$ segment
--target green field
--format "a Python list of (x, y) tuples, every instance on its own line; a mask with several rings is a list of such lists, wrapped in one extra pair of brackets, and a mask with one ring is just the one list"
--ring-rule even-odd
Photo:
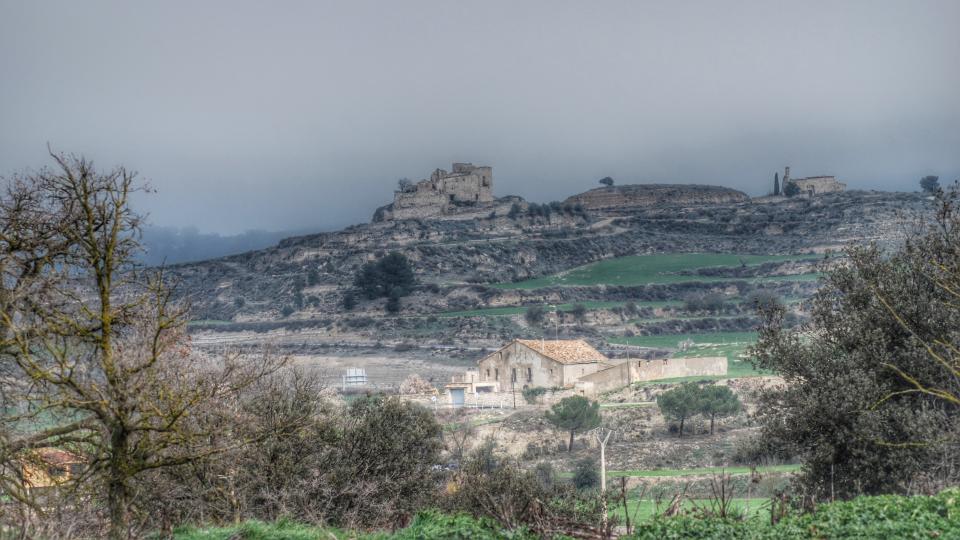
[[(614, 478), (623, 476), (629, 477), (655, 478), (712, 475), (724, 473), (734, 475), (750, 474), (752, 468), (744, 466), (730, 466), (728, 467), (708, 467), (692, 469), (672, 469), (638, 470), (607, 471), (607, 478)], [(800, 465), (796, 464), (783, 464), (785, 465), (764, 466), (756, 468), (757, 472), (764, 473), (785, 473), (799, 471)]]
[[(532, 306), (507, 306), (503, 307), (487, 308), (471, 310), (444, 312), (437, 315), (441, 317), (500, 316), (511, 316), (525, 313)], [(571, 311), (576, 304), (581, 304), (586, 308), (591, 310), (598, 309), (606, 309), (625, 306), (628, 302), (622, 301), (583, 301), (583, 302), (552, 305), (542, 305), (548, 312), (556, 309), (560, 311)], [(655, 308), (683, 305), (682, 301), (636, 301), (635, 305), (640, 308), (648, 307)]]
[[(669, 498), (659, 501), (648, 499), (632, 499), (628, 497), (627, 502), (631, 520), (643, 521), (663, 513), (671, 502)], [(734, 498), (730, 504), (735, 513), (744, 513), (752, 516), (767, 508), (769, 504), (769, 499), (763, 498), (748, 499), (744, 498)], [(684, 499), (683, 508), (687, 510), (693, 509), (695, 506), (700, 507), (710, 508), (710, 500), (696, 500)], [(624, 509), (620, 504), (615, 507), (611, 507), (611, 514), (618, 516), (620, 520), (624, 518)]]
[(783, 276), (756, 278), (711, 277), (694, 275), (683, 275), (678, 272), (713, 267), (737, 267), (743, 265), (751, 266), (771, 262), (817, 259), (819, 255), (759, 255), (701, 254), (661, 254), (620, 257), (596, 262), (554, 275), (512, 283), (502, 283), (493, 286), (508, 289), (533, 289), (554, 286), (576, 286), (611, 285), (634, 286), (660, 283), (697, 282), (710, 282), (746, 279), (751, 281), (774, 280), (814, 280), (818, 277), (815, 273), (792, 276)]
[(736, 354), (741, 354), (746, 347), (756, 342), (757, 332), (717, 332), (715, 333), (685, 334), (671, 334), (625, 337), (611, 337), (607, 339), (611, 343), (653, 348), (677, 348), (681, 341), (690, 340), (695, 344), (689, 350), (695, 350), (695, 356), (702, 356), (710, 354), (725, 355), (732, 360), (737, 358)]

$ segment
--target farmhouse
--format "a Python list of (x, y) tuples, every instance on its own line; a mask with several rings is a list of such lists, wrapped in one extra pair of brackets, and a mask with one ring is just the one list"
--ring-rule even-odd
[(84, 465), (84, 459), (76, 454), (60, 449), (49, 447), (43, 447), (28, 452), (19, 460), (21, 468), (20, 474), (28, 488), (49, 488), (65, 483), (81, 472)]
[(700, 375), (725, 375), (727, 371), (727, 357), (680, 358), (651, 360), (643, 359), (610, 359), (583, 340), (535, 340), (515, 339), (498, 350), (480, 359), (477, 366), (454, 378), (446, 387), (453, 404), (462, 404), (466, 395), (520, 391), (532, 387), (574, 389), (585, 396), (626, 386), (634, 382), (664, 378)]

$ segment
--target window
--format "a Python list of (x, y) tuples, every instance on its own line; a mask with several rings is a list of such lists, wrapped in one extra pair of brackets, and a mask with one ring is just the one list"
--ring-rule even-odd
[(517, 372), (516, 368), (512, 368), (512, 376), (511, 380), (512, 382), (516, 382), (517, 380)]
[(490, 371), (488, 368), (486, 371), (486, 377), (488, 381), (490, 378)]
[(528, 367), (527, 370), (527, 382), (532, 382), (532, 368)]
[(495, 380), (499, 381), (499, 370), (498, 368), (494, 370), (495, 374)]

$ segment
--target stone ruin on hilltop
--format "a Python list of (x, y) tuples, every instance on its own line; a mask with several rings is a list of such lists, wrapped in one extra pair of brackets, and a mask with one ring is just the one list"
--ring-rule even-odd
[(378, 222), (393, 219), (416, 219), (440, 216), (456, 212), (462, 207), (471, 207), (494, 201), (492, 193), (492, 168), (488, 166), (475, 166), (470, 163), (452, 163), (452, 172), (437, 168), (429, 178), (415, 183), (401, 181), (400, 189), (394, 192), (394, 202), (377, 210), (372, 221)]

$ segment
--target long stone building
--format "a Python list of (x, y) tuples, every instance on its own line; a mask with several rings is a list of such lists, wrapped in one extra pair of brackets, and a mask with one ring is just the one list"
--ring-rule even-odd
[(453, 404), (464, 403), (465, 395), (506, 392), (516, 392), (529, 387), (558, 388), (573, 389), (582, 394), (591, 396), (626, 386), (634, 382), (664, 378), (698, 375), (725, 375), (727, 371), (727, 357), (678, 358), (649, 360), (645, 359), (610, 359), (582, 340), (533, 340), (515, 339), (503, 347), (479, 360), (476, 368), (469, 369), (465, 374), (456, 377), (446, 387)]
[(492, 186), (492, 168), (488, 166), (475, 166), (470, 163), (453, 163), (451, 172), (438, 168), (431, 174), (430, 178), (402, 185), (394, 194), (394, 202), (378, 209), (374, 216), (374, 221), (382, 221), (390, 219), (407, 219), (435, 217), (454, 212), (461, 206), (473, 206), (494, 201)]

